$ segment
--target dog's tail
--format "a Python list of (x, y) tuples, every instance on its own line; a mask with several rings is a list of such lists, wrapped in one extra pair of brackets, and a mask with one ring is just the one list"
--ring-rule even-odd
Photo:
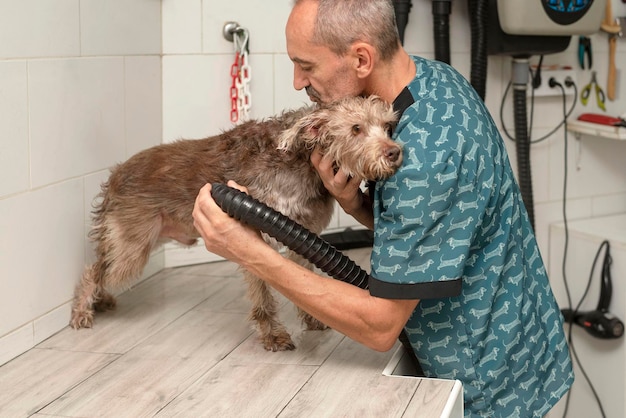
[(99, 193), (95, 198), (92, 204), (92, 227), (87, 236), (94, 242), (100, 241), (106, 233), (105, 214), (111, 202), (108, 194), (109, 184), (108, 181), (101, 184), (101, 189)]

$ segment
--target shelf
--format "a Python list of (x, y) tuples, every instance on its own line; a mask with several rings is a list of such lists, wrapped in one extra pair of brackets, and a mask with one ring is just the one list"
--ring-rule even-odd
[(617, 127), (575, 120), (573, 121), (568, 121), (567, 126), (568, 131), (573, 132), (578, 137), (581, 135), (586, 135), (617, 140), (626, 140), (626, 128), (622, 127)]
[[(605, 239), (611, 241), (611, 245), (618, 247), (626, 251), (626, 213), (585, 219), (573, 220), (568, 223), (569, 233), (576, 239), (581, 239), (596, 242), (601, 242)], [(552, 226), (555, 231), (564, 229), (564, 223), (557, 223)]]

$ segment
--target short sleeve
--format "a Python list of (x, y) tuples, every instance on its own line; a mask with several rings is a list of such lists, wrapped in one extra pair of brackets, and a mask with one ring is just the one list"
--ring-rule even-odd
[[(424, 93), (415, 92), (416, 101), (403, 112), (394, 135), (395, 140), (403, 146), (403, 164), (396, 174), (387, 180), (377, 183), (374, 196), (375, 233), (371, 263), (372, 279), (369, 287), (372, 294), (380, 297), (421, 299), (456, 296), (460, 293), (463, 273), (470, 258), (472, 247), (492, 192), (493, 166), (486, 166), (485, 153), (489, 152), (485, 135), (480, 134), (481, 124), (472, 125), (467, 116), (469, 111), (464, 105), (467, 101), (462, 92), (453, 97), (447, 94), (448, 89), (439, 89), (436, 76), (424, 84)], [(442, 99), (438, 101), (438, 94), (442, 94)]]

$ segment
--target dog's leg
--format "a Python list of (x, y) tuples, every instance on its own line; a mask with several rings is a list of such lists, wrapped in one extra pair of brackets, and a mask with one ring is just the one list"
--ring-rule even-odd
[(96, 251), (97, 255), (97, 260), (93, 265), (86, 268), (80, 281), (76, 287), (72, 309), (70, 324), (75, 329), (92, 327), (95, 310), (100, 312), (116, 308), (116, 303), (114, 296), (107, 292), (106, 287), (115, 288), (121, 288), (129, 285), (131, 281), (139, 276), (143, 270), (153, 248), (158, 240), (161, 225), (161, 221), (125, 222), (126, 228), (119, 227), (117, 222), (108, 220), (105, 224), (106, 232), (100, 234)]
[(108, 292), (104, 287), (104, 282), (107, 272), (106, 263), (99, 259), (95, 263), (90, 266), (86, 267), (80, 280), (76, 287), (72, 306), (71, 315), (70, 326), (75, 329), (92, 327), (95, 312), (102, 312), (115, 309), (116, 305), (115, 297)]
[[(100, 281), (106, 267), (100, 260), (84, 269), (83, 275), (76, 287), (72, 307), (70, 324), (74, 329), (83, 328), (89, 328), (93, 325), (94, 310), (94, 306), (98, 300), (98, 295), (102, 292)], [(108, 300), (108, 303), (111, 308), (115, 306), (115, 299)]]
[(306, 312), (299, 308), (298, 309), (298, 316), (306, 327), (307, 330), (324, 330), (328, 328), (325, 324), (315, 318)]
[(277, 303), (269, 288), (264, 282), (253, 275), (245, 271), (244, 276), (248, 284), (248, 296), (252, 303), (252, 306), (249, 319), (256, 322), (257, 331), (265, 349), (269, 351), (283, 351), (292, 350), (296, 347), (289, 334), (284, 326), (278, 319), (278, 310)]

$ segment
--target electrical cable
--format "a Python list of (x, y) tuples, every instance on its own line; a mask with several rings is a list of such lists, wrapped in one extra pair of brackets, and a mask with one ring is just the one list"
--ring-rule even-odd
[(612, 294), (612, 283), (610, 269), (612, 262), (612, 258), (610, 255), (610, 245), (607, 240), (607, 246), (605, 254), (605, 259), (603, 263), (602, 272), (601, 276), (602, 284), (600, 296), (597, 309), (605, 312), (608, 311), (608, 307), (610, 303)]
[[(566, 199), (567, 195), (568, 159), (568, 141), (567, 120), (571, 111), (567, 112), (565, 88), (559, 83), (554, 84), (562, 90), (563, 116), (562, 124), (565, 124), (564, 135), (564, 171), (562, 209), (565, 237), (564, 249), (562, 265), (562, 275), (569, 308), (571, 309), (573, 305), (568, 283), (566, 271), (566, 264), (569, 241), (569, 229), (568, 224)], [(568, 336), (568, 340), (569, 348), (580, 370), (588, 384), (599, 406), (603, 418), (606, 418), (602, 404), (596, 391), (581, 363), (574, 346), (572, 336), (573, 321), (569, 323)], [(574, 310), (573, 318), (574, 318), (586, 296), (590, 287), (595, 267), (602, 245), (594, 258), (587, 286), (581, 299)], [(566, 397), (565, 407), (563, 415), (563, 418), (567, 416), (572, 389), (571, 387)], [(575, 89), (576, 84), (572, 83)]]
[(531, 145), (533, 144), (532, 136), (532, 132), (534, 119), (534, 113), (535, 91), (535, 86), (534, 88), (535, 79), (532, 73), (532, 71), (529, 67), (529, 71), (531, 75), (531, 90), (530, 111), (528, 131), (528, 140)]
[[(567, 280), (566, 269), (566, 264), (569, 242), (569, 231), (567, 213), (567, 194), (568, 162), (568, 144), (567, 125), (565, 125), (564, 134), (564, 170), (563, 189), (562, 208), (562, 212), (565, 235), (564, 250), (562, 262), (562, 275), (567, 298), (569, 308), (572, 308), (572, 299)], [(567, 118), (565, 110), (565, 104), (566, 102), (565, 95), (563, 95), (564, 120), (567, 124)]]
[[(609, 252), (609, 248), (610, 244), (606, 239), (601, 244), (595, 256), (593, 261), (590, 275), (587, 285), (583, 294), (576, 307), (572, 313), (574, 317), (578, 313), (583, 302), (587, 296), (591, 286), (592, 282), (593, 273), (599, 256), (603, 248), (606, 247), (606, 252), (607, 256), (603, 262), (602, 273), (602, 280), (605, 280), (606, 269), (610, 266), (611, 262), (610, 256), (608, 256)], [(602, 299), (599, 302), (599, 304), (604, 303)]]
[[(601, 412), (602, 417), (606, 418), (606, 416), (602, 403), (596, 390), (584, 369), (575, 349), (573, 340), (572, 329), (574, 324), (573, 320), (580, 308), (589, 291), (593, 277), (593, 273), (600, 254), (604, 246), (607, 246), (607, 252), (609, 243), (605, 240), (601, 244), (597, 251), (592, 264), (591, 271), (588, 281), (587, 286), (572, 315), (572, 320), (569, 324), (568, 335), (568, 341), (570, 349), (580, 370), (589, 386)], [(571, 388), (567, 395), (563, 417), (565, 418), (569, 407), (569, 403), (572, 390)], [(607, 265), (603, 265), (603, 271), (606, 266)]]
[[(570, 117), (574, 110), (576, 106), (577, 102), (578, 92), (577, 86), (574, 82), (570, 85), (574, 88), (574, 100), (571, 105), (570, 109), (567, 112), (565, 116), (565, 121)], [(542, 137), (535, 140), (530, 143), (534, 143), (533, 144), (541, 142), (547, 139), (557, 131), (561, 126), (565, 126), (565, 132), (567, 129), (566, 122), (562, 122), (554, 128), (548, 133)]]
[(531, 85), (533, 89), (533, 90), (539, 88), (541, 85), (542, 80), (541, 75), (541, 69), (544, 57), (544, 55), (541, 55), (539, 61), (537, 65), (537, 69), (533, 75), (532, 76), (531, 80)]
[[(499, 114), (503, 132), (508, 139), (515, 142), (515, 139), (509, 132), (504, 121), (504, 105), (512, 84), (512, 82), (508, 83), (501, 101), (500, 110)], [(564, 125), (563, 119), (558, 125), (553, 128), (550, 132), (537, 139), (529, 141), (532, 145), (543, 141), (547, 139), (557, 131), (560, 127)], [(575, 83), (571, 84), (574, 89), (574, 99), (569, 110), (567, 112), (567, 119), (573, 112), (577, 102), (578, 92), (576, 84)], [(530, 118), (531, 124), (529, 128), (529, 133), (532, 129), (532, 123), (534, 111), (534, 88), (531, 94), (531, 113)]]

